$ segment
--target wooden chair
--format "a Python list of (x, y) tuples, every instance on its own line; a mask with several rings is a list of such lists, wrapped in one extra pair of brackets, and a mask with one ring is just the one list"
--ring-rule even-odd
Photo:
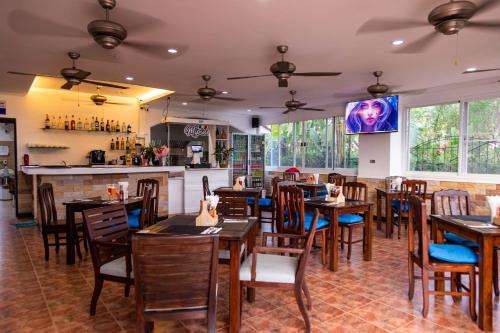
[(295, 172), (283, 172), (283, 177), (281, 178), (285, 181), (297, 181), (297, 173)]
[[(363, 242), (365, 234), (363, 229), (363, 238), (358, 240), (352, 241), (353, 230), (356, 228), (364, 228), (364, 217), (360, 215), (356, 214), (342, 214), (338, 216), (338, 224), (340, 228), (340, 239), (341, 249), (344, 250), (344, 244), (348, 244), (348, 248), (347, 259), (349, 260), (351, 256), (352, 248), (352, 244)], [(363, 201), (367, 201), (368, 188), (366, 184), (358, 182), (347, 182), (343, 184), (343, 191), (346, 199)], [(348, 237), (347, 241), (344, 240), (344, 229), (348, 229)]]
[[(304, 236), (310, 233), (312, 229), (313, 215), (311, 212), (305, 212), (304, 203), (304, 194), (303, 190), (295, 186), (279, 186), (279, 202), (280, 206), (279, 215), (279, 224), (278, 233), (295, 234)], [(316, 227), (314, 229), (315, 236), (317, 234), (321, 234), (322, 260), (322, 264), (326, 266), (327, 240), (327, 235), (330, 222), (322, 218), (318, 219)]]
[(343, 186), (346, 181), (346, 176), (342, 175), (338, 173), (329, 173), (328, 176), (328, 183), (334, 183), (338, 186)]
[[(422, 313), (424, 318), (427, 317), (429, 306), (429, 295), (449, 295), (453, 296), (455, 301), (457, 296), (469, 296), (469, 309), (472, 320), (476, 320), (475, 303), (476, 286), (475, 273), (475, 267), (478, 262), (478, 258), (475, 252), (465, 246), (453, 244), (430, 244), (426, 214), (427, 214), (425, 201), (417, 195), (412, 195), (408, 198), (409, 212), (408, 247), (409, 299), (412, 300), (414, 293), (414, 289), (415, 279), (422, 279), (423, 299), (423, 306)], [(450, 280), (451, 284), (451, 291), (429, 291), (429, 280), (438, 279)], [(458, 290), (465, 286), (458, 286), (456, 276), (457, 273), (469, 274), (470, 287), (464, 292)], [(422, 276), (415, 276), (414, 269), (415, 264), (419, 266), (422, 270)], [(443, 276), (431, 276), (430, 274), (436, 272), (443, 273)], [(451, 277), (444, 277), (444, 272), (450, 272)], [(415, 245), (415, 239), (419, 242)]]
[[(468, 192), (464, 190), (457, 190), (449, 189), (447, 190), (442, 190), (433, 192), (431, 207), (431, 214), (444, 215), (470, 215), (470, 196)], [(450, 243), (464, 245), (478, 252), (479, 248), (478, 244), (468, 240), (450, 232), (444, 232), (444, 238)], [(494, 291), (496, 296), (500, 295), (498, 276), (498, 248), (495, 248), (493, 258), (493, 283)], [(460, 279), (460, 275), (456, 278)]]
[(137, 210), (132, 211), (135, 213), (128, 213), (128, 218), (129, 228), (136, 231), (141, 230), (148, 226), (152, 225), (155, 220), (154, 215), (154, 204), (152, 196), (153, 194), (153, 189), (149, 187), (145, 187), (142, 193), (143, 198), (142, 202), (142, 206), (139, 210), (139, 215), (136, 216)]
[[(258, 202), (259, 208), (259, 221), (262, 225), (262, 223), (270, 223), (272, 232), (276, 231), (275, 230), (275, 226), (277, 211), (277, 199), (278, 195), (277, 184), (281, 181), (280, 177), (275, 176), (272, 180), (271, 194), (263, 198), (259, 198)], [(254, 197), (248, 197), (248, 205), (253, 208), (254, 204)], [(263, 217), (263, 212), (267, 212), (271, 214), (271, 217)], [(253, 216), (253, 210), (252, 213)]]
[(206, 197), (211, 195), (211, 190), (210, 192), (208, 178), (205, 174), (202, 178), (203, 193), (203, 197), (205, 201), (206, 199)]
[(152, 189), (152, 196), (151, 196), (154, 209), (154, 214), (152, 215), (154, 219), (153, 224), (158, 218), (159, 195), (159, 192), (160, 184), (158, 180), (150, 178), (146, 178), (148, 179), (142, 179), (138, 181), (137, 188), (137, 196), (143, 196), (145, 189), (149, 188)]
[(90, 306), (90, 314), (95, 316), (97, 302), (105, 280), (117, 282), (126, 284), (124, 294), (128, 297), (131, 283), (133, 285), (133, 280), (130, 243), (128, 241), (129, 230), (127, 217), (127, 213), (124, 206), (120, 205), (111, 205), (98, 208), (90, 209), (83, 212), (85, 226), (88, 238), (94, 271), (95, 283), (94, 289)]
[(392, 234), (393, 225), (396, 225), (398, 229), (398, 239), (400, 239), (401, 228), (402, 218), (408, 219), (409, 214), (408, 209), (408, 199), (410, 195), (416, 195), (424, 200), (427, 188), (427, 182), (422, 180), (410, 180), (406, 179), (401, 183), (401, 187), (400, 198), (393, 200), (391, 204), (392, 208), (391, 207), (392, 214), (396, 214), (397, 218), (392, 220), (391, 232)]
[[(60, 245), (66, 245), (66, 243), (62, 243), (60, 239), (66, 239), (66, 235), (67, 227), (66, 220), (59, 220), (57, 214), (52, 184), (48, 183), (44, 183), (38, 186), (38, 195), (40, 210), (40, 217), (42, 236), (44, 245), (45, 261), (49, 261), (49, 247), (55, 246), (57, 255), (59, 252)], [(74, 233), (75, 237), (75, 241), (76, 251), (79, 258), (82, 259), (82, 255), (80, 247), (80, 241), (83, 240), (85, 251), (88, 251), (87, 243), (85, 239), (85, 235), (82, 222), (76, 224), (76, 229)], [(54, 235), (54, 243), (49, 243), (49, 235)]]
[(236, 194), (230, 193), (220, 193), (219, 196), (219, 202), (217, 208), (218, 213), (224, 216), (239, 217), (248, 217), (248, 212), (247, 197)]
[[(247, 257), (241, 266), (240, 271), (240, 284), (241, 288), (247, 287), (252, 288), (261, 287), (293, 289), (298, 306), (304, 320), (306, 328), (306, 332), (311, 332), (311, 325), (308, 313), (312, 308), (311, 297), (305, 279), (305, 272), (309, 254), (314, 241), (314, 237), (319, 217), (319, 212), (316, 208), (310, 226), (310, 231), (307, 236), (294, 234), (272, 233), (263, 233), (262, 246), (258, 247), (254, 247), (252, 255)], [(298, 248), (270, 247), (267, 246), (267, 240), (269, 237), (283, 240), (288, 239), (292, 242), (298, 244)], [(305, 304), (303, 296), (307, 297)], [(290, 256), (283, 256), (283, 254), (290, 254)]]
[(208, 319), (208, 333), (216, 332), (217, 278), (218, 262), (217, 258), (219, 237), (215, 235), (206, 235), (186, 236), (134, 234), (132, 240), (135, 286), (136, 310), (136, 332), (150, 332), (153, 328), (155, 320), (163, 320)]

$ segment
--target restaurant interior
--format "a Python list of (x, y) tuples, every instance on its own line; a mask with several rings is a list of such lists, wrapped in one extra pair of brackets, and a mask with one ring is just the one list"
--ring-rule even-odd
[(499, 258), (500, 242), (500, 6), (499, 0), (354, 1), (249, 0), (245, 1), (19, 0), (0, 3), (0, 247), (0, 332), (245, 332), (500, 332)]

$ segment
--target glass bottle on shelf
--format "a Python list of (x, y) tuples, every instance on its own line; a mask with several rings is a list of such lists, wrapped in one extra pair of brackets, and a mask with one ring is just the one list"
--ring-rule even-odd
[(81, 131), (83, 128), (82, 122), (80, 117), (79, 119), (78, 117), (78, 121), (77, 124), (76, 129)]
[(44, 125), (45, 129), (50, 129), (50, 119), (47, 113), (46, 115)]
[(116, 132), (116, 127), (114, 121), (115, 120), (111, 120), (110, 129), (111, 132)]
[(65, 130), (69, 130), (70, 127), (68, 126), (70, 126), (69, 123), (68, 117), (67, 114), (65, 120), (64, 124), (64, 128)]
[(120, 132), (120, 125), (118, 119), (116, 122), (116, 132)]
[(76, 123), (74, 117), (74, 115), (72, 115), (72, 118), (70, 124), (70, 128), (71, 130), (75, 130), (76, 128)]
[(117, 136), (115, 143), (115, 150), (120, 150), (120, 142), (118, 137)]
[(106, 125), (106, 132), (110, 132), (110, 125), (109, 120), (107, 120)]
[(59, 116), (57, 126), (58, 129), (64, 129), (64, 123), (61, 117), (62, 116)]
[(97, 117), (95, 117), (94, 125), (94, 129), (95, 131), (99, 131), (99, 122)]
[(121, 139), (120, 148), (121, 150), (125, 150), (125, 141), (123, 137)]
[(52, 119), (50, 127), (53, 129), (56, 129), (57, 127), (57, 122), (55, 116), (53, 116)]
[(113, 139), (111, 139), (110, 149), (113, 150), (115, 149), (115, 144)]
[(124, 121), (121, 128), (121, 132), (125, 132), (124, 133), (128, 130), (127, 129)]
[(105, 119), (101, 118), (100, 127), (100, 131), (104, 132), (105, 131), (105, 127), (104, 120)]
[(130, 150), (130, 142), (128, 136), (126, 139), (125, 148), (127, 151)]
[(127, 133), (131, 133), (132, 131), (131, 125), (129, 124), (128, 123), (127, 129)]
[(90, 129), (90, 125), (87, 118), (85, 118), (84, 124), (84, 128), (85, 130), (89, 130)]

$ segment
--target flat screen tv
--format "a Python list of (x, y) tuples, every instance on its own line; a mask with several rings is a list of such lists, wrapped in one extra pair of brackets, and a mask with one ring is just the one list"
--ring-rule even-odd
[(346, 134), (369, 133), (398, 132), (398, 96), (387, 96), (374, 99), (351, 102), (347, 103), (345, 117), (345, 126)]

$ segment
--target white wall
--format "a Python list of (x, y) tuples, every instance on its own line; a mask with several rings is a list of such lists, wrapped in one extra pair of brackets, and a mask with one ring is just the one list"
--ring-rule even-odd
[(14, 141), (14, 124), (10, 123), (0, 123), (0, 141)]
[[(76, 104), (77, 92), (61, 90), (35, 88), (31, 90), (24, 96), (4, 94), (0, 92), (0, 99), (7, 101), (7, 113), (4, 117), (17, 119), (18, 164), (22, 164), (23, 155), (27, 152), (30, 156), (30, 164), (61, 164), (63, 160), (70, 164), (88, 164), (87, 154), (91, 149), (103, 149), (107, 151), (106, 159), (116, 158), (121, 153), (108, 151), (111, 138), (116, 139), (117, 135), (112, 136), (104, 133), (69, 132), (63, 131), (45, 131), (41, 129), (44, 124), (45, 115), (63, 116), (68, 115), (70, 119), (74, 113), (76, 119), (80, 118), (84, 119), (96, 116), (100, 118), (124, 121), (131, 124), (133, 132), (139, 127), (138, 107), (136, 99), (113, 97), (113, 101), (133, 104), (125, 105), (110, 105), (96, 106), (89, 100), (90, 94), (80, 93), (80, 108)], [(57, 144), (69, 146), (69, 149), (30, 149), (26, 147), (27, 143)]]

